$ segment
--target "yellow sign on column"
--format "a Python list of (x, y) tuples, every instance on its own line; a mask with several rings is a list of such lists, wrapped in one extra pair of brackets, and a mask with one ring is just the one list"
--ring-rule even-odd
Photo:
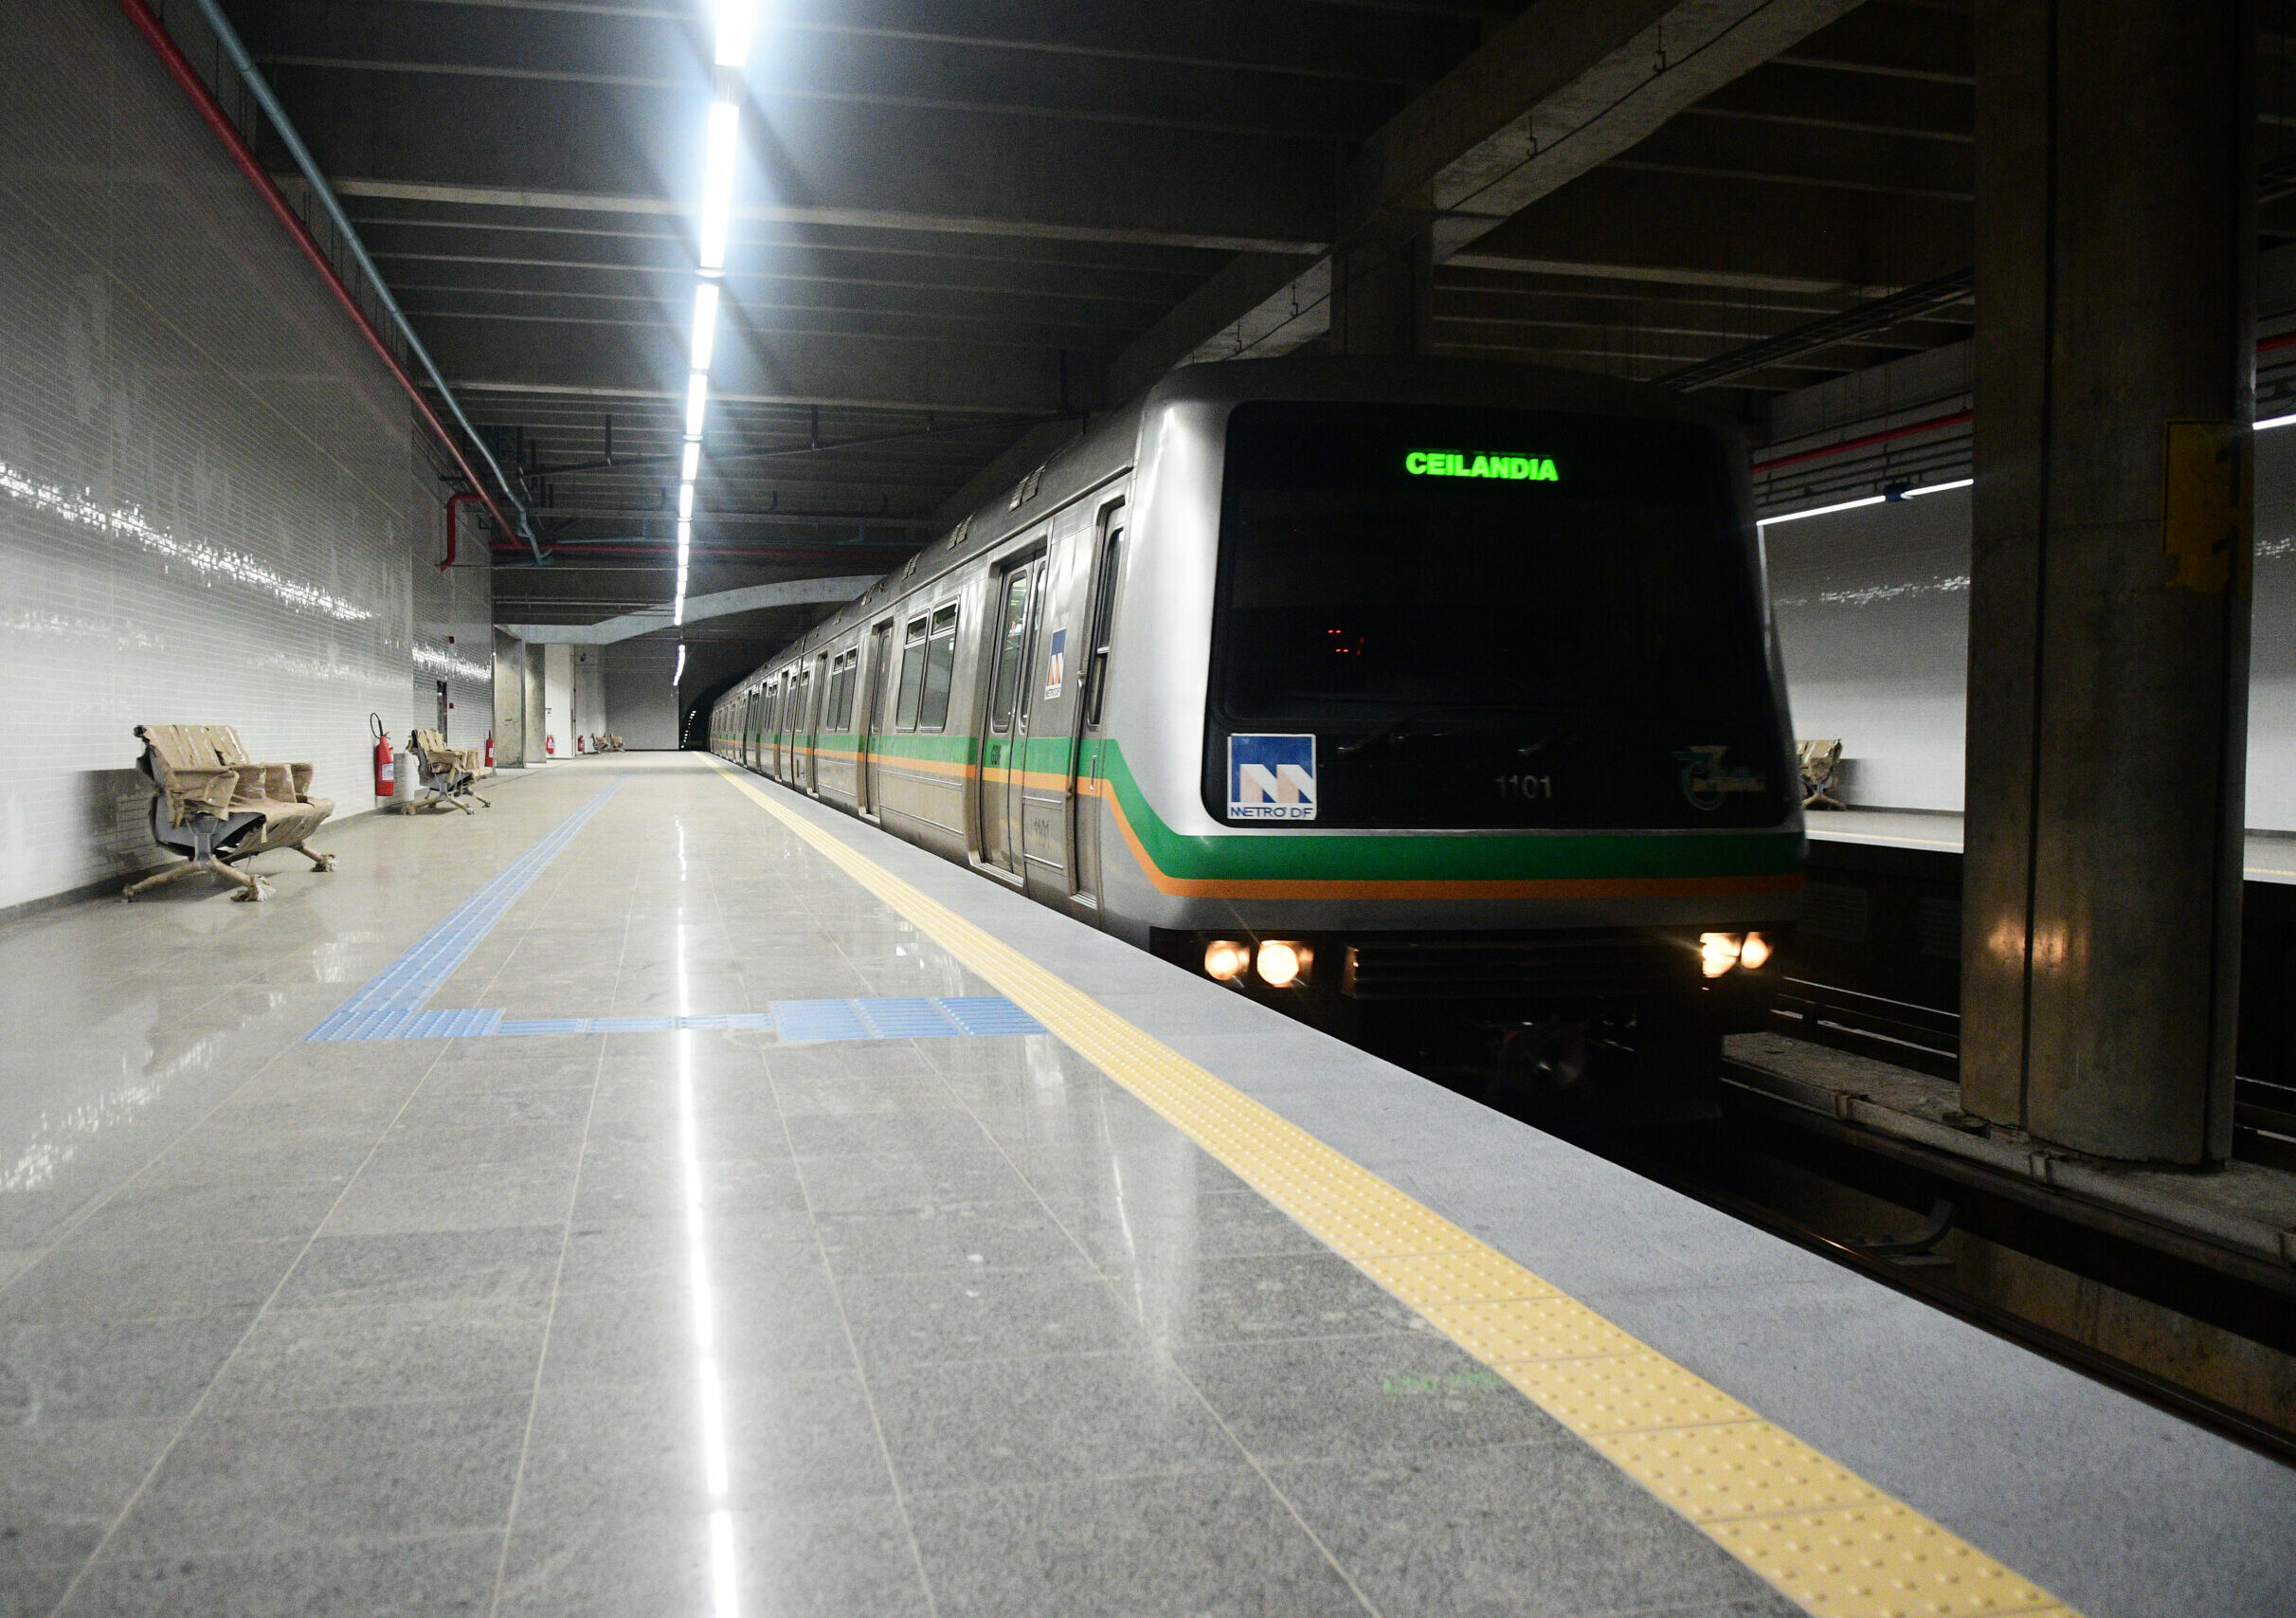
[(2162, 543), (2171, 570), (2166, 586), (2217, 595), (2231, 590), (2245, 594), (2249, 590), (2252, 561), (2252, 459), (2251, 431), (2235, 424), (2216, 421), (2171, 421), (2166, 424)]

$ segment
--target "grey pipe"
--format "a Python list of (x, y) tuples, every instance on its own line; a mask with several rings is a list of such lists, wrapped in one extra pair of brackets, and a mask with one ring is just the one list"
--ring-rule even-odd
[(215, 0), (195, 0), (198, 9), (294, 158), (301, 173), (381, 300), (408, 349), (419, 362), (458, 423), (496, 478), (516, 518), (520, 534), (538, 563), (545, 559), (524, 504), (412, 328), (302, 140)]

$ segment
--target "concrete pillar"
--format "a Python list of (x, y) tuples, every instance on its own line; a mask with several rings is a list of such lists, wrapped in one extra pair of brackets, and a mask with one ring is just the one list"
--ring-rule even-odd
[(2237, 981), (2251, 540), (2247, 493), (2252, 395), (2251, 14), (2228, 0), (1979, 0), (1976, 420), (1964, 923), (1962, 1085), (1964, 1110), (2071, 1148), (2118, 1158), (2199, 1163), (2228, 1155)]
[(1382, 234), (1342, 244), (1333, 251), (1330, 334), (1331, 351), (1344, 355), (1408, 357), (1431, 353), (1432, 245), (1429, 230), (1420, 228), (1402, 234)]

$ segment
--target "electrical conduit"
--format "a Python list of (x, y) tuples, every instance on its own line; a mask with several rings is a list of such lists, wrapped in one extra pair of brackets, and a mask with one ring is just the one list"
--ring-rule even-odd
[(296, 209), (267, 173), (238, 128), (146, 0), (118, 0), (121, 8), (319, 275), (407, 395), (503, 533), (524, 537), (537, 562), (544, 558), (522, 506), (393, 300), (334, 198), (236, 37), (210, 0), (196, 2), (291, 151), (359, 263), (367, 270), (413, 353), (420, 357), (441, 393), (489, 466), (520, 520), (515, 524), (503, 513), (453, 434), (368, 317)]

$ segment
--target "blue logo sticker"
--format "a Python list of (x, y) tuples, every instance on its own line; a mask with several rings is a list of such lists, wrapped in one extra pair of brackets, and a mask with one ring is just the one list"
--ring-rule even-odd
[(1230, 818), (1298, 821), (1312, 821), (1316, 815), (1315, 736), (1311, 735), (1231, 735), (1228, 744), (1228, 814)]

